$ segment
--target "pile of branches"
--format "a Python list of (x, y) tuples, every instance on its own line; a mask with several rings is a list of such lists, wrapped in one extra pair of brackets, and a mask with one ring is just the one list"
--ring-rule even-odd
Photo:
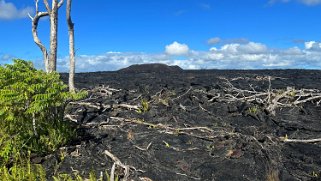
[(265, 111), (270, 114), (275, 115), (277, 108), (288, 107), (297, 107), (305, 103), (310, 102), (319, 105), (321, 101), (321, 91), (317, 89), (302, 89), (298, 90), (293, 87), (288, 87), (285, 89), (271, 89), (271, 77), (268, 77), (269, 85), (268, 89), (265, 91), (257, 91), (251, 84), (249, 90), (246, 90), (235, 87), (228, 79), (224, 79), (226, 86), (224, 87), (223, 94), (219, 93), (215, 95), (210, 95), (214, 97), (209, 101), (213, 101), (232, 102), (239, 101), (257, 104), (262, 105)]

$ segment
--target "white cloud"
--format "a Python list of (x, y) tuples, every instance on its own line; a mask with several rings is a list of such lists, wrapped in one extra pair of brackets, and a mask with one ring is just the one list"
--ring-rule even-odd
[(297, 47), (293, 47), (286, 49), (276, 49), (270, 48), (265, 45), (261, 43), (250, 42), (244, 45), (238, 44), (226, 44), (219, 48), (214, 47), (210, 49), (210, 54), (209, 58), (214, 61), (219, 62), (227, 68), (232, 67), (239, 68), (243, 69), (244, 67), (249, 68), (309, 68), (313, 67), (317, 69), (321, 69), (321, 43), (312, 41), (305, 43), (305, 47), (301, 49)]
[(264, 45), (260, 43), (248, 42), (250, 43), (244, 44), (239, 44), (235, 43), (229, 44), (225, 44), (221, 49), (222, 51), (228, 54), (234, 54), (243, 53), (254, 54), (261, 53), (267, 51), (267, 47)]
[(175, 41), (171, 44), (166, 46), (165, 49), (166, 54), (171, 55), (184, 55), (188, 54), (189, 50), (189, 48), (186, 44), (182, 44)]
[[(116, 70), (127, 67), (134, 64), (155, 63), (161, 63), (169, 65), (177, 65), (185, 69), (259, 69), (292, 68), (297, 68), (302, 69), (306, 68), (321, 69), (321, 42), (311, 41), (309, 42), (305, 42), (303, 48), (295, 47), (291, 47), (284, 49), (271, 48), (261, 43), (251, 42), (244, 44), (239, 44), (233, 43), (229, 44), (225, 44), (219, 47), (211, 47), (208, 51), (188, 50), (183, 59), (179, 59), (171, 54), (165, 53), (154, 54), (152, 53), (140, 53), (118, 52), (109, 52), (98, 55), (81, 55), (76, 58), (76, 71), (79, 72), (105, 71)], [(66, 57), (58, 60), (58, 71), (68, 72), (69, 58)]]
[[(109, 52), (99, 55), (81, 55), (76, 57), (76, 72), (86, 72), (101, 71), (116, 70), (127, 67), (134, 64), (153, 63), (158, 63), (156, 62), (162, 63), (169, 64), (168, 59), (168, 55), (164, 54), (156, 54), (136, 53)], [(59, 71), (66, 72), (68, 71), (69, 63), (69, 57), (65, 57), (58, 60), (58, 67)]]
[(263, 44), (261, 43), (249, 42), (249, 43), (241, 45), (239, 45), (239, 51), (247, 53), (256, 54), (263, 53), (267, 51), (267, 47)]
[(305, 47), (306, 49), (318, 51), (321, 50), (321, 43), (313, 41), (308, 41), (310, 42), (305, 42)]
[(238, 53), (238, 49), (240, 45), (241, 44), (227, 44), (221, 47), (221, 51), (227, 54), (236, 54)]
[(303, 53), (301, 49), (297, 47), (293, 47), (289, 48), (285, 50), (281, 53), (283, 53), (283, 55), (288, 55), (292, 56), (297, 55), (302, 55), (302, 53)]
[(220, 60), (224, 59), (224, 54), (220, 53), (211, 53), (208, 55), (208, 59), (213, 60)]
[(17, 8), (13, 3), (7, 2), (4, 0), (0, 0), (0, 19), (9, 20), (23, 18), (28, 17), (28, 13), (32, 14), (33, 10), (33, 8), (31, 7), (26, 7), (22, 9), (17, 9)]

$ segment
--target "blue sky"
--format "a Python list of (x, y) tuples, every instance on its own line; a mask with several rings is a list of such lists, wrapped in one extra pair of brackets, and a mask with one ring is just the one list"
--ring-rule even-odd
[[(207, 68), (230, 69), (263, 69), (288, 68), (321, 69), (321, 0), (93, 0), (89, 1), (73, 1), (72, 16), (75, 26), (77, 72), (115, 70), (134, 64), (159, 62), (171, 65), (178, 65), (186, 69), (202, 69)], [(43, 68), (42, 55), (39, 49), (34, 43), (31, 33), (31, 22), (27, 13), (34, 14), (34, 0), (0, 0), (0, 64), (10, 63), (13, 58), (19, 58), (33, 61), (38, 68)], [(68, 71), (68, 37), (65, 16), (65, 4), (59, 10), (58, 59), (58, 71)], [(40, 21), (39, 32), (41, 40), (48, 48), (49, 32), (48, 18)], [(43, 1), (39, 0), (40, 9), (44, 12)]]

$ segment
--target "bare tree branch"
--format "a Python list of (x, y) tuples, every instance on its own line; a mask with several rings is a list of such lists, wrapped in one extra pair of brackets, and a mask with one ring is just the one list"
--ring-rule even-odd
[(60, 2), (58, 4), (58, 8), (59, 8), (63, 5), (64, 1), (65, 0), (60, 0)]
[(310, 143), (321, 142), (321, 138), (313, 139), (305, 139), (307, 140), (299, 139), (290, 139), (286, 138), (281, 141), (285, 142), (300, 143)]
[[(49, 4), (47, 0), (43, 0), (44, 3), (47, 10), (50, 15), (51, 11)], [(39, 0), (37, 0), (37, 1), (38, 1)]]
[(114, 164), (113, 164), (110, 176), (110, 180), (114, 181), (116, 165), (117, 165), (123, 168), (124, 170), (124, 176), (123, 180), (126, 180), (127, 181), (130, 173), (129, 174), (130, 168), (130, 166), (123, 164), (117, 157), (107, 150), (105, 150), (104, 153), (105, 154), (109, 157), (114, 161)]
[(231, 102), (236, 101), (255, 102), (263, 104), (266, 111), (274, 115), (277, 108), (282, 107), (291, 107), (300, 105), (307, 102), (321, 101), (321, 91), (313, 89), (303, 89), (297, 90), (293, 87), (289, 87), (285, 90), (273, 89), (271, 87), (271, 78), (268, 78), (269, 83), (269, 87), (267, 91), (261, 91), (263, 92), (255, 91), (252, 87), (252, 90), (245, 90), (237, 88), (227, 79), (225, 79), (227, 87), (225, 89), (225, 94), (218, 98), (216, 100)]
[(43, 55), (44, 62), (46, 71), (48, 72), (48, 64), (49, 58), (47, 50), (45, 46), (44, 46), (39, 38), (37, 30), (39, 21), (41, 17), (47, 16), (50, 14), (47, 12), (39, 12), (38, 5), (39, 0), (35, 0), (36, 11), (34, 17), (31, 17), (30, 13), (29, 16), (31, 18), (32, 22), (32, 33), (34, 41), (40, 49)]

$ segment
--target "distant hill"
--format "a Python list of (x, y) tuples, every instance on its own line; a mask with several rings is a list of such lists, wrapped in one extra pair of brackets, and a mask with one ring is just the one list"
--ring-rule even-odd
[(169, 66), (165, 64), (155, 63), (153, 64), (137, 64), (129, 66), (129, 67), (118, 70), (118, 72), (129, 73), (167, 73), (180, 72), (184, 70), (178, 66)]

